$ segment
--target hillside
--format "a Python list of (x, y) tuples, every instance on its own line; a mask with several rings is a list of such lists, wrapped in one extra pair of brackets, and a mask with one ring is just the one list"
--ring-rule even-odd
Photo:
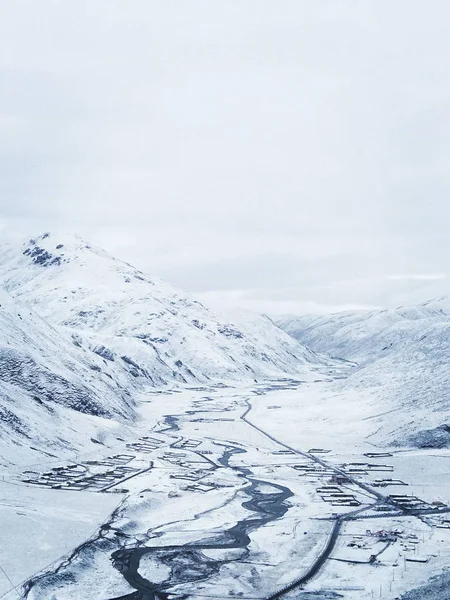
[(278, 324), (297, 339), (309, 344), (316, 350), (357, 363), (357, 367), (350, 372), (348, 377), (335, 385), (336, 389), (354, 398), (363, 393), (369, 392), (377, 403), (379, 417), (374, 419), (374, 428), (379, 438), (390, 443), (402, 443), (424, 447), (450, 446), (450, 298), (442, 297), (419, 305), (388, 310), (349, 312), (317, 317), (285, 318)]
[[(0, 292), (0, 438), (2, 442), (0, 454), (0, 464), (6, 457), (18, 459), (18, 453), (36, 458), (42, 452), (53, 451), (59, 454), (70, 449), (76, 450), (76, 444), (70, 447), (75, 438), (85, 445), (104, 419), (131, 420), (134, 415), (133, 402), (128, 392), (106, 375), (101, 358), (68, 342), (52, 327), (34, 312), (19, 302), (15, 301), (4, 292)], [(78, 422), (78, 432), (73, 435)]]

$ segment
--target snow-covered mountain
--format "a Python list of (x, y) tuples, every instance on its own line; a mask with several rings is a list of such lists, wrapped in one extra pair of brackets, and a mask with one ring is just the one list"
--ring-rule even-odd
[(429, 322), (441, 322), (450, 319), (450, 297), (442, 297), (415, 306), (399, 307), (395, 309), (383, 309), (367, 311), (349, 311), (327, 315), (315, 316), (311, 315), (301, 316), (288, 316), (278, 320), (277, 324), (287, 333), (316, 351), (339, 356), (345, 359), (360, 362), (365, 359), (377, 355), (386, 343), (382, 336), (397, 325), (400, 329), (419, 330)]
[(102, 371), (123, 387), (160, 386), (173, 383), (214, 382), (232, 379), (248, 379), (298, 373), (306, 363), (324, 363), (323, 359), (283, 332), (267, 317), (258, 317), (249, 324), (232, 322), (217, 317), (201, 304), (169, 285), (142, 272), (75, 236), (45, 234), (27, 242), (20, 248), (9, 246), (0, 254), (0, 285), (14, 297), (23, 301), (65, 335), (69, 334), (73, 344), (102, 360)]
[(316, 317), (285, 318), (277, 322), (285, 331), (317, 351), (340, 357), (357, 363), (357, 367), (349, 372), (349, 377), (339, 383), (339, 387), (350, 392), (370, 392), (378, 401), (380, 415), (385, 414), (377, 423), (381, 434), (389, 441), (398, 441), (425, 446), (450, 446), (450, 298), (442, 297), (419, 305), (388, 310), (348, 312)]

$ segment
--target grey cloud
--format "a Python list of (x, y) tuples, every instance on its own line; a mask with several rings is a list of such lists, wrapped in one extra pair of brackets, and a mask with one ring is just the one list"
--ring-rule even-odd
[[(448, 230), (450, 214), (448, 164), (450, 156), (450, 44), (446, 27), (450, 9), (444, 0), (375, 1), (232, 0), (144, 1), (99, 0), (64, 3), (54, 0), (18, 0), (0, 7), (0, 209), (4, 229), (34, 233), (37, 228), (74, 229), (111, 250), (195, 293), (256, 307), (299, 306), (391, 305), (409, 296), (416, 301), (448, 291), (446, 278), (429, 285), (425, 278), (450, 272)], [(401, 285), (393, 277), (408, 274)]]

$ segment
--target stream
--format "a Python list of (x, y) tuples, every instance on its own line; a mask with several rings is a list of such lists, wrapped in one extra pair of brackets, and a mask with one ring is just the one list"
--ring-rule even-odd
[[(255, 514), (239, 521), (235, 526), (221, 533), (215, 542), (202, 542), (179, 545), (128, 548), (119, 550), (112, 554), (113, 564), (127, 581), (137, 592), (125, 596), (117, 597), (110, 600), (155, 600), (168, 598), (167, 589), (183, 583), (205, 580), (217, 573), (221, 566), (233, 559), (208, 559), (201, 550), (216, 549), (242, 549), (246, 551), (251, 540), (249, 534), (253, 531), (269, 522), (281, 517), (287, 512), (288, 506), (283, 502), (294, 494), (287, 487), (255, 478), (247, 467), (232, 467), (242, 473), (249, 484), (242, 491), (249, 499), (241, 503), (244, 508)], [(141, 557), (153, 553), (159, 561), (170, 568), (170, 575), (164, 582), (156, 583), (147, 580), (138, 573)], [(228, 444), (224, 445), (227, 449), (218, 461), (224, 467), (228, 467), (232, 455), (246, 453), (244, 449)], [(271, 493), (260, 493), (260, 485), (272, 488)], [(176, 421), (172, 416), (168, 424), (176, 426)]]

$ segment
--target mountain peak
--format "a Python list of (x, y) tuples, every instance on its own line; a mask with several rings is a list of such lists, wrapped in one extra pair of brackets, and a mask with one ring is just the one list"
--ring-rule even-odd
[(72, 260), (81, 258), (87, 252), (91, 252), (98, 255), (113, 257), (108, 255), (104, 250), (94, 247), (80, 236), (76, 234), (46, 232), (36, 237), (30, 239), (23, 244), (23, 249), (22, 254), (29, 257), (32, 262), (36, 265), (45, 266), (54, 266), (69, 262)]
[(81, 289), (88, 291), (97, 290), (112, 290), (124, 293), (131, 283), (145, 282), (153, 286), (156, 282), (127, 263), (116, 258), (103, 249), (93, 245), (77, 234), (62, 232), (45, 232), (22, 243), (13, 242), (7, 243), (0, 249), (0, 283), (11, 293), (27, 284), (30, 289), (40, 287), (44, 282), (70, 292), (78, 294)]

